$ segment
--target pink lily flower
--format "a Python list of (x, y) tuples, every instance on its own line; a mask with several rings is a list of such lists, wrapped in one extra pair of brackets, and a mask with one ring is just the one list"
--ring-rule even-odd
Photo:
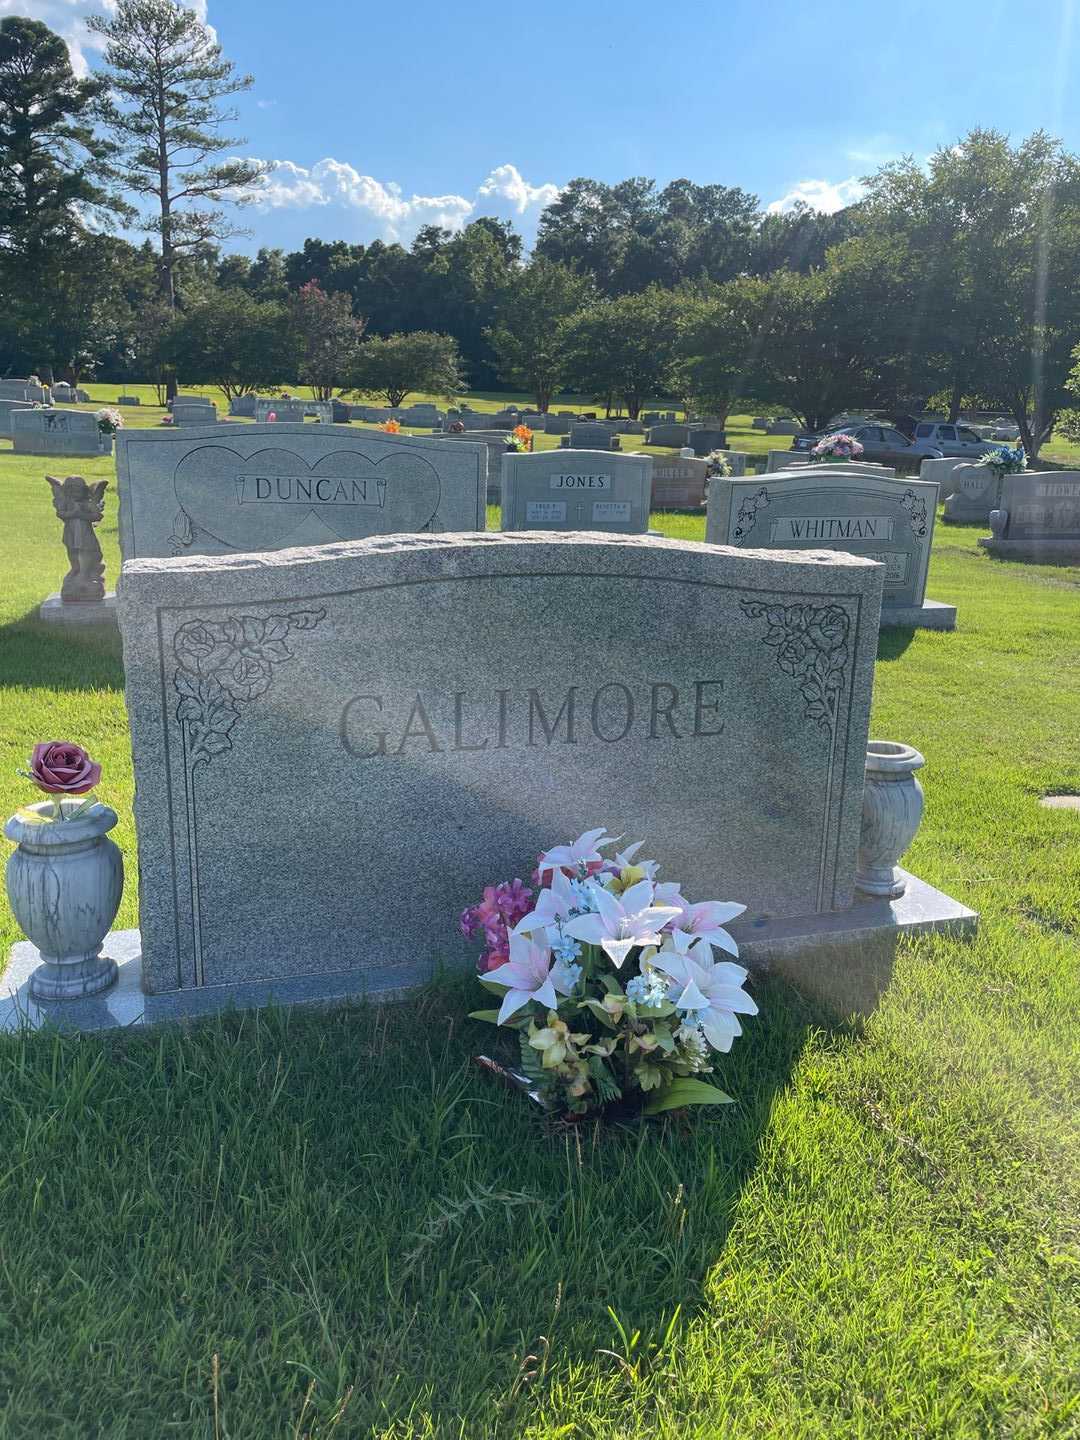
[(499, 1025), (533, 999), (547, 1009), (558, 1009), (557, 992), (567, 996), (573, 991), (573, 980), (560, 963), (553, 964), (550, 950), (546, 943), (538, 944), (522, 936), (510, 935), (509, 961), (489, 972), (483, 977), (507, 988), (498, 1016)]
[(541, 855), (538, 864), (538, 874), (542, 880), (545, 871), (560, 869), (568, 870), (574, 875), (581, 867), (601, 862), (603, 858), (598, 847), (613, 844), (613, 837), (607, 837), (602, 827), (585, 832), (569, 845), (558, 845)]

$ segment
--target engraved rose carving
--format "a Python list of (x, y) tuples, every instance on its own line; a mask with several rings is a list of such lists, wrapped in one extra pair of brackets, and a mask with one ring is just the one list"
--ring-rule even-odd
[(294, 658), (286, 642), (290, 632), (313, 629), (325, 616), (325, 608), (266, 617), (229, 617), (220, 621), (188, 621), (177, 630), (172, 647), (178, 664), (173, 685), (181, 698), (175, 715), (185, 731), (190, 769), (231, 749), (231, 732), (240, 715), (239, 707), (263, 695), (273, 682), (274, 666)]
[(834, 730), (838, 704), (849, 654), (847, 642), (851, 622), (846, 612), (838, 605), (816, 606), (812, 605), (770, 606), (758, 601), (740, 601), (741, 607), (747, 618), (765, 618), (768, 625), (763, 641), (776, 650), (778, 668), (800, 682), (800, 692), (806, 702), (805, 715), (831, 734)]

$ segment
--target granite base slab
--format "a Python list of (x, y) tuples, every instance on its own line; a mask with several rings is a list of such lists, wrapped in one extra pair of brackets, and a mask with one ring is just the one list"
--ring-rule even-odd
[[(382, 1004), (399, 1000), (430, 978), (430, 966), (375, 966), (360, 977), (353, 972), (280, 981), (256, 981), (152, 995), (142, 993), (141, 937), (137, 929), (110, 932), (102, 951), (118, 963), (118, 981), (111, 990), (85, 1000), (43, 1003), (29, 997), (29, 978), (40, 962), (38, 949), (28, 940), (15, 944), (0, 982), (0, 1032), (52, 1024), (81, 1031), (98, 1031), (197, 1019), (231, 1008), (252, 1008), (267, 1005), (326, 1005), (361, 999)], [(899, 937), (935, 932), (966, 936), (976, 933), (978, 914), (907, 872), (906, 893), (895, 900), (860, 897), (849, 912), (787, 920), (774, 920), (737, 932), (741, 958), (752, 968), (780, 973), (807, 989), (828, 989), (845, 1011), (868, 1007), (852, 997), (867, 991), (867, 974), (880, 975), (879, 957), (890, 959)]]
[(102, 601), (76, 603), (63, 601), (59, 592), (53, 592), (39, 607), (39, 618), (44, 622), (80, 628), (98, 626), (117, 628), (116, 599), (115, 592), (107, 592)]
[(956, 627), (957, 611), (955, 606), (931, 600), (926, 600), (920, 605), (907, 606), (882, 604), (880, 628), (917, 628), (940, 631), (953, 631)]
[(1080, 543), (1075, 539), (1053, 539), (1033, 541), (1015, 540), (998, 540), (993, 537), (983, 537), (978, 540), (979, 546), (998, 558), (1065, 565), (1070, 564), (1080, 564)]

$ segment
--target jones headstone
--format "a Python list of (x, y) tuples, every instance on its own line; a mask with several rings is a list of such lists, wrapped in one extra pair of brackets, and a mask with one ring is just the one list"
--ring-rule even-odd
[(710, 480), (706, 537), (709, 542), (761, 549), (836, 549), (877, 561), (884, 566), (882, 624), (939, 629), (955, 629), (956, 608), (926, 600), (925, 591), (936, 511), (937, 489), (934, 483), (847, 472), (837, 467), (814, 465), (798, 471), (739, 480), (714, 477)]
[(943, 519), (947, 522), (967, 524), (988, 524), (991, 511), (1000, 507), (1003, 477), (986, 464), (964, 463), (954, 468), (952, 478), (952, 492), (944, 504)]
[(14, 453), (73, 456), (95, 456), (112, 454), (113, 436), (100, 432), (95, 414), (84, 411), (42, 408), (12, 410), (10, 417)]
[(1000, 506), (990, 514), (991, 537), (980, 539), (979, 544), (995, 554), (1007, 558), (1080, 563), (1080, 471), (1026, 472), (1007, 475), (1003, 481)]
[(589, 530), (642, 535), (648, 528), (653, 458), (640, 455), (606, 454), (597, 451), (560, 449), (530, 454), (505, 454), (502, 463), (502, 530)]
[(882, 569), (845, 554), (744, 554), (685, 541), (577, 534), (401, 537), (259, 555), (126, 562), (119, 590), (127, 701), (135, 764), (143, 981), (148, 992), (204, 991), (208, 1006), (271, 991), (286, 998), (401, 986), (427, 978), (433, 963), (473, 964), (453, 917), (497, 875), (512, 874), (552, 842), (601, 824), (613, 835), (648, 835), (649, 849), (691, 897), (737, 899), (749, 906), (738, 933), (754, 941), (775, 922), (817, 928), (852, 908)]
[(297, 544), (319, 544), (345, 538), (408, 532), (484, 529), (488, 454), (485, 447), (323, 425), (257, 424), (232, 426), (224, 435), (215, 427), (120, 432), (117, 459), (120, 505), (120, 542), (123, 558), (164, 556), (184, 552), (215, 554), (278, 549)]

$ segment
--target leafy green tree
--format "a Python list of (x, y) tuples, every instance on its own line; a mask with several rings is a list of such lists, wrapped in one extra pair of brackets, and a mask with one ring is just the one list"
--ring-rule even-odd
[(939, 362), (936, 388), (948, 388), (954, 416), (965, 395), (978, 394), (1011, 411), (1031, 459), (1050, 435), (1057, 411), (1068, 404), (1067, 380), (1080, 327), (1080, 295), (1074, 279), (1080, 262), (1080, 160), (1041, 130), (1015, 145), (993, 130), (973, 130), (958, 144), (938, 150), (924, 169), (909, 160), (885, 167), (870, 179), (865, 211), (870, 223), (907, 247), (915, 275), (910, 349), (921, 348)]
[(98, 107), (118, 149), (117, 172), (125, 188), (153, 207), (143, 226), (158, 237), (160, 248), (160, 286), (168, 306), (175, 307), (177, 266), (182, 258), (237, 233), (219, 208), (222, 203), (244, 203), (263, 172), (260, 163), (216, 157), (243, 141), (222, 132), (237, 117), (234, 110), (220, 108), (221, 99), (250, 88), (252, 77), (237, 74), (210, 30), (193, 12), (174, 0), (121, 0), (110, 15), (89, 17), (88, 28), (105, 40), (105, 90)]
[(366, 322), (352, 314), (350, 296), (343, 291), (329, 296), (312, 281), (290, 298), (288, 309), (292, 330), (300, 348), (299, 379), (313, 387), (316, 399), (329, 400), (336, 389), (343, 386), (355, 360)]
[(100, 222), (130, 215), (129, 209), (104, 186), (109, 146), (94, 130), (91, 110), (102, 88), (99, 81), (75, 79), (65, 42), (41, 22), (20, 16), (6, 16), (0, 20), (0, 251), (6, 260), (22, 267), (21, 276), (28, 283), (34, 283), (34, 270), (47, 246), (66, 242), (83, 229), (79, 211), (93, 213)]
[(286, 308), (272, 302), (258, 302), (239, 289), (224, 290), (180, 315), (161, 338), (161, 359), (189, 383), (214, 384), (228, 400), (261, 388), (275, 388), (296, 375), (299, 361), (299, 347)]
[(538, 411), (545, 412), (569, 373), (569, 358), (564, 335), (566, 322), (584, 307), (590, 292), (589, 282), (566, 267), (538, 255), (504, 294), (498, 306), (496, 323), (486, 332), (497, 358), (500, 378), (533, 395)]
[(611, 398), (618, 397), (626, 406), (630, 418), (636, 419), (646, 399), (667, 392), (677, 333), (678, 302), (673, 293), (655, 285), (644, 292), (603, 301), (579, 313), (566, 323), (566, 342), (572, 361), (572, 371), (579, 384), (610, 406)]
[(726, 420), (736, 400), (748, 394), (756, 381), (760, 332), (768, 307), (768, 284), (760, 279), (745, 277), (731, 281), (708, 294), (684, 296), (678, 318), (678, 332), (670, 374), (672, 388), (687, 409)]
[(465, 385), (457, 344), (452, 336), (428, 331), (416, 331), (367, 339), (358, 347), (349, 378), (349, 386), (354, 393), (384, 397), (392, 407), (400, 406), (408, 394), (413, 391), (432, 393), (449, 399), (460, 393)]

